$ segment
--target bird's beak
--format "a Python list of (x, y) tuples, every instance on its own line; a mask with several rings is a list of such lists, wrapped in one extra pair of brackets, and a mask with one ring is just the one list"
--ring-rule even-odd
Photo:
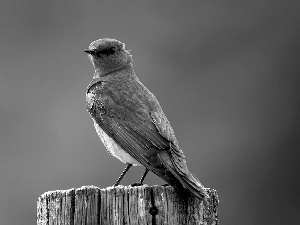
[(83, 51), (85, 52), (92, 55), (93, 54), (96, 52), (93, 50), (87, 49)]

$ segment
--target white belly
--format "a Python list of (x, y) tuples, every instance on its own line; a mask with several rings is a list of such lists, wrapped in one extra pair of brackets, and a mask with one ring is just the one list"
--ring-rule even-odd
[(96, 122), (93, 118), (94, 122), (94, 125), (97, 133), (104, 145), (110, 154), (117, 158), (121, 161), (125, 163), (128, 163), (134, 165), (134, 166), (141, 165), (141, 164), (132, 157), (121, 148), (112, 138), (108, 136)]

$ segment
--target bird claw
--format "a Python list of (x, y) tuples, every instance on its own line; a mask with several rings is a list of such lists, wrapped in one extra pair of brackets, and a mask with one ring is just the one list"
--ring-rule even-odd
[(130, 184), (131, 187), (142, 186), (144, 184), (140, 182), (135, 182), (137, 183)]

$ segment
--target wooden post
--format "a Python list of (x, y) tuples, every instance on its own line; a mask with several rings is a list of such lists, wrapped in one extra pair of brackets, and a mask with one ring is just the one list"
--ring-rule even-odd
[(173, 225), (190, 225), (194, 224), (213, 225), (218, 225), (218, 215), (217, 211), (218, 201), (218, 197), (216, 191), (212, 189), (206, 189), (211, 198), (206, 202), (201, 202), (192, 196), (184, 194), (184, 198), (181, 194), (174, 192), (173, 188), (169, 186), (150, 186), (144, 185), (137, 187), (124, 186), (112, 187), (102, 189), (92, 186), (85, 186), (81, 188), (61, 191), (50, 191), (45, 193), (38, 198), (37, 205), (37, 225), (107, 225), (111, 224), (118, 225), (158, 225), (162, 224)]

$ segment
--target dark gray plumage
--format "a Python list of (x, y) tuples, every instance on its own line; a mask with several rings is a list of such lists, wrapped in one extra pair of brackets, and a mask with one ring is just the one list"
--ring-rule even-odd
[(132, 64), (132, 58), (128, 51), (126, 51), (123, 43), (113, 39), (101, 39), (92, 43), (85, 52), (87, 52), (95, 69), (94, 77), (87, 89), (87, 109), (93, 119), (97, 133), (109, 152), (123, 162), (132, 165), (142, 165), (155, 174), (162, 178), (169, 184), (178, 189), (183, 187), (187, 189), (198, 198), (201, 199), (208, 197), (201, 183), (188, 171), (182, 150), (179, 147), (171, 125), (162, 110), (156, 98), (138, 79), (134, 72)]

